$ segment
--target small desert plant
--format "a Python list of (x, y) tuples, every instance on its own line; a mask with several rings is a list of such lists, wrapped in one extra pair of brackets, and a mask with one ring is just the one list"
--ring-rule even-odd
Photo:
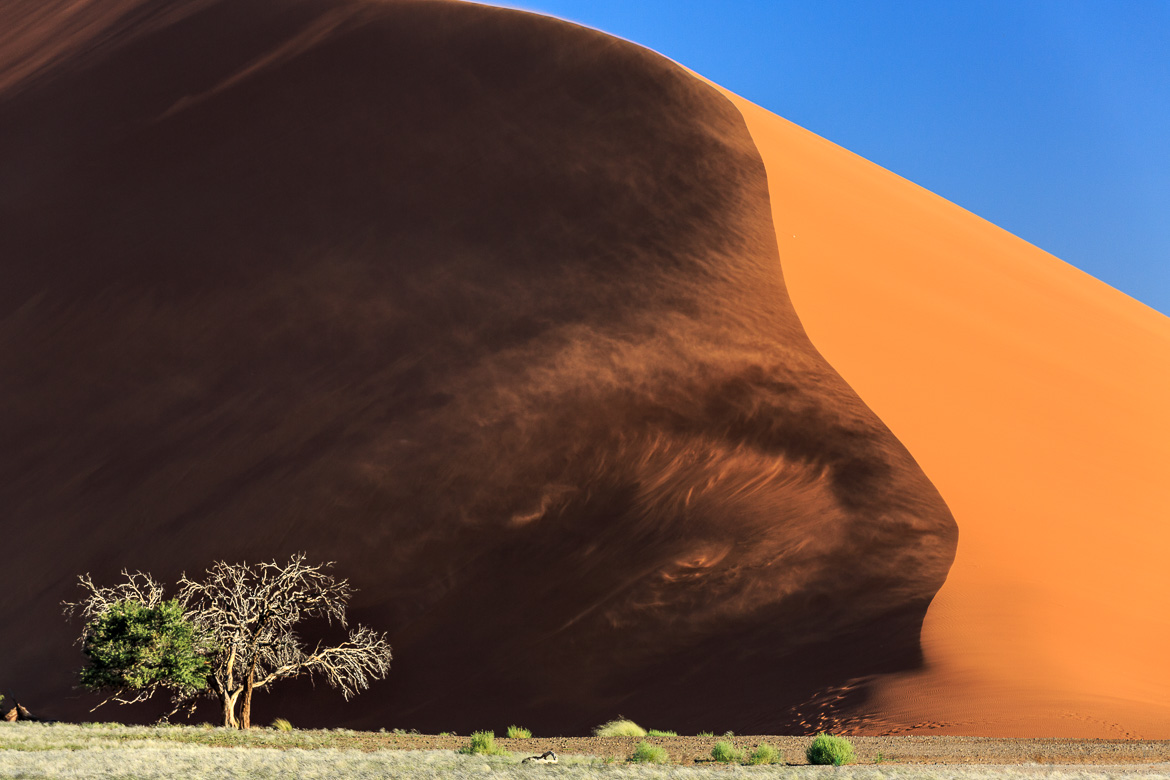
[(654, 737), (676, 737), (678, 736), (677, 732), (668, 730), (649, 729), (647, 732), (647, 736)]
[(531, 730), (526, 728), (514, 725), (510, 725), (507, 729), (506, 734), (507, 738), (520, 739), (529, 739), (532, 735)]
[(752, 754), (748, 757), (748, 763), (754, 765), (761, 765), (778, 763), (779, 755), (776, 749), (766, 744), (760, 744)]
[(710, 731), (701, 731), (695, 736), (700, 737), (715, 737), (714, 733)]
[(278, 718), (273, 721), (272, 726), (276, 730), (284, 732), (290, 732), (295, 729), (289, 720), (282, 718)]
[(643, 737), (647, 736), (647, 731), (632, 721), (624, 719), (619, 716), (619, 718), (601, 725), (594, 729), (594, 735), (598, 737)]
[(743, 757), (743, 753), (735, 748), (732, 743), (725, 741), (719, 741), (713, 748), (711, 752), (712, 759), (717, 762), (724, 763), (732, 763), (739, 762)]
[(806, 757), (810, 764), (839, 766), (853, 762), (854, 757), (853, 746), (847, 739), (824, 734), (820, 734), (815, 738), (806, 751)]
[(642, 742), (637, 745), (630, 761), (640, 763), (648, 763), (661, 764), (669, 762), (669, 755), (664, 748), (646, 742)]
[(494, 739), (494, 732), (490, 731), (479, 731), (471, 734), (469, 745), (461, 749), (459, 752), (472, 755), (506, 755), (507, 751), (495, 744)]

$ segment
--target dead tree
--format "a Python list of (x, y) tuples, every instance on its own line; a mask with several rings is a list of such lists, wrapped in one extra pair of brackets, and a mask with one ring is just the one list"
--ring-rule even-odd
[[(277, 681), (305, 675), (320, 674), (347, 699), (368, 688), (371, 681), (384, 678), (389, 672), (392, 651), (384, 635), (360, 625), (350, 632), (347, 641), (335, 646), (314, 645), (311, 649), (300, 639), (295, 627), (308, 618), (321, 618), (346, 626), (345, 610), (353, 591), (347, 580), (324, 573), (332, 564), (306, 565), (304, 553), (297, 553), (288, 563), (230, 564), (220, 561), (207, 570), (203, 582), (181, 577), (178, 597), (191, 619), (217, 646), (211, 661), (210, 687), (222, 706), (224, 727), (250, 728), (252, 693)], [(242, 694), (242, 707), (238, 718), (235, 711)]]

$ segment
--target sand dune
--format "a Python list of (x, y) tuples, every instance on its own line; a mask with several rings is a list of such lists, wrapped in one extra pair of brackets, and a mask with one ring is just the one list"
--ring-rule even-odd
[(814, 344), (908, 448), (946, 500), (961, 530), (957, 556), (946, 583), (928, 612), (923, 635), (926, 670), (882, 682), (873, 706), (856, 714), (867, 728), (912, 728), (919, 732), (1015, 736), (1135, 736), (1170, 739), (1170, 681), (1163, 672), (1170, 643), (1170, 480), (1170, 319), (968, 212), (742, 99), (736, 98), (765, 161), (785, 278), (797, 313)]
[(360, 588), (353, 617), (390, 633), (396, 659), (390, 679), (346, 706), (336, 694), (304, 687), (259, 699), (253, 718), (287, 717), (299, 725), (361, 725), (462, 731), (519, 722), (543, 732), (578, 732), (618, 713), (679, 730), (805, 731), (869, 694), (864, 681), (919, 666), (921, 619), (953, 560), (956, 527), (944, 503), (905, 449), (810, 344), (784, 290), (764, 167), (739, 111), (718, 92), (657, 55), (601, 34), (532, 15), (455, 3), (249, 0), (51, 5), (25, 0), (4, 6), (9, 28), (0, 62), (0, 372), (0, 499), (6, 559), (0, 581), (0, 681), (46, 717), (81, 718), (97, 698), (70, 690), (81, 657), (58, 607), (81, 571), (108, 582), (122, 566), (170, 578), (213, 561), (282, 557), (298, 549), (331, 560)]
[(169, 578), (217, 559), (273, 558), (298, 550), (335, 560), (360, 589), (354, 617), (390, 632), (397, 657), (389, 680), (347, 705), (327, 691), (295, 688), (258, 700), (256, 720), (467, 731), (519, 722), (543, 732), (579, 732), (619, 712), (659, 727), (764, 733), (818, 731), (1170, 738), (1170, 686), (1161, 670), (1170, 641), (1166, 465), (1170, 464), (1170, 320), (965, 211), (631, 44), (544, 17), (447, 1), (115, 0), (105, 3), (20, 0), (0, 7), (0, 450), (0, 526), (7, 554), (0, 580), (0, 683), (45, 716), (82, 717), (97, 698), (71, 689), (81, 658), (57, 606), (81, 571), (109, 581), (123, 565)]

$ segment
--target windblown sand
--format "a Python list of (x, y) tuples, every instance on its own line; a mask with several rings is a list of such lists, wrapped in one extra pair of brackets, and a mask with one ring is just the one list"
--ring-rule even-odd
[(81, 656), (60, 610), (82, 572), (107, 585), (127, 566), (168, 581), (216, 561), (276, 559), (302, 549), (357, 586), (352, 618), (389, 633), (395, 657), (390, 677), (350, 703), (323, 686), (285, 685), (257, 702), (256, 718), (287, 717), (298, 723), (470, 730), (502, 713), (542, 730), (581, 734), (618, 713), (698, 732), (711, 720), (738, 731), (816, 729), (817, 716), (865, 698), (863, 679), (918, 667), (921, 622), (953, 559), (957, 528), (944, 502), (906, 450), (811, 345), (785, 292), (764, 166), (739, 110), (717, 91), (657, 54), (591, 30), (534, 15), (462, 3), (415, 0), (152, 0), (47, 11), (35, 0), (0, 7), (14, 33), (1, 41), (44, 65), (1, 78), (0, 163), (0, 255), (9, 266), (0, 293), (0, 501), (5, 542), (17, 564), (0, 569), (0, 635), (17, 636), (4, 661), (24, 703), (43, 717), (81, 718), (97, 699), (73, 690)]

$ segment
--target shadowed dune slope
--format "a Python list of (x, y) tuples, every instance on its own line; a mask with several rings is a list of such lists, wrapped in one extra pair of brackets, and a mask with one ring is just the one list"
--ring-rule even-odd
[(677, 729), (812, 730), (823, 713), (863, 701), (869, 676), (917, 668), (921, 619), (951, 565), (957, 534), (948, 509), (907, 452), (810, 345), (788, 300), (780, 270), (764, 168), (738, 110), (718, 92), (658, 55), (592, 31), (523, 13), (444, 2), (226, 0), (222, 2), (6, 3), (0, 77), (0, 368), (0, 518), (6, 554), (0, 585), (1, 674), (28, 705), (51, 717), (80, 717), (97, 699), (70, 690), (81, 656), (58, 606), (82, 571), (109, 583), (124, 566), (169, 578), (220, 559), (267, 559), (306, 549), (312, 559), (333, 559), (358, 588), (354, 617), (390, 633), (396, 656), (390, 678), (347, 705), (326, 689), (293, 688), (258, 699), (255, 721), (466, 730), (519, 722), (546, 733), (579, 731), (617, 714)]
[(961, 535), (954, 566), (923, 624), (926, 670), (883, 681), (858, 728), (999, 736), (1170, 737), (1170, 680), (1165, 673), (1170, 629), (1170, 319), (925, 190), (737, 97), (767, 169), (782, 262), (793, 303), (813, 343), (910, 450), (954, 513)]

